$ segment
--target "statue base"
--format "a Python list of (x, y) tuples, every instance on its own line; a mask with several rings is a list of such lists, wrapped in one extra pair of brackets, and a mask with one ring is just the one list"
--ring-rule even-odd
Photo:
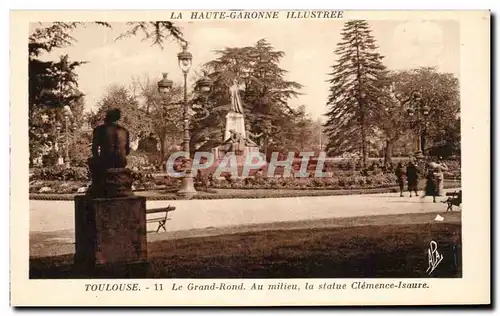
[(244, 116), (243, 114), (232, 111), (230, 111), (226, 116), (226, 120), (224, 137), (224, 141), (230, 138), (231, 136), (231, 130), (234, 130), (234, 132), (239, 133), (242, 137), (246, 139), (247, 138), (244, 120)]
[(100, 164), (99, 160), (95, 158), (90, 158), (88, 163), (91, 174), (91, 185), (86, 195), (95, 198), (106, 198), (125, 197), (134, 196), (132, 189), (132, 185), (134, 181), (133, 173), (130, 169), (124, 168), (114, 168), (104, 169)]
[(146, 263), (147, 255), (146, 222), (146, 198), (137, 196), (114, 198), (92, 198), (85, 196), (75, 196), (75, 264), (81, 271), (85, 271), (90, 274), (98, 268), (105, 266), (126, 266), (130, 264), (135, 265), (142, 262)]
[(251, 152), (255, 152), (253, 153), (260, 152), (260, 151), (259, 147), (247, 146), (246, 145), (243, 152), (237, 152), (225, 151), (223, 147), (219, 146), (212, 149), (212, 153), (215, 161), (219, 161), (223, 160), (226, 155), (232, 155), (236, 156), (236, 159), (238, 163), (238, 165), (243, 165), (245, 162), (246, 156)]

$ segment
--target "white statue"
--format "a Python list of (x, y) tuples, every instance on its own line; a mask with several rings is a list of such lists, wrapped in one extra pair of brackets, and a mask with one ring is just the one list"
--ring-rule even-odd
[(237, 113), (243, 114), (243, 105), (239, 92), (238, 80), (237, 79), (233, 79), (233, 84), (230, 88), (231, 106), (230, 110)]

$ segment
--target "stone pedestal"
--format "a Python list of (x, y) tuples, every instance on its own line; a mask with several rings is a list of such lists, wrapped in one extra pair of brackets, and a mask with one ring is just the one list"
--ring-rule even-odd
[(91, 174), (92, 183), (87, 194), (95, 198), (109, 198), (133, 196), (132, 187), (134, 179), (133, 173), (130, 169), (124, 168), (106, 168), (105, 164), (101, 161), (99, 157), (93, 157), (88, 159), (88, 162)]
[(244, 120), (244, 116), (243, 114), (230, 111), (226, 116), (225, 132), (224, 137), (224, 141), (225, 141), (231, 137), (231, 135), (230, 130), (234, 130), (236, 133), (240, 133), (245, 140), (247, 136), (246, 133), (245, 125)]
[(100, 265), (113, 265), (134, 264), (147, 261), (146, 221), (146, 198), (137, 196), (110, 198), (92, 198), (88, 196), (76, 196), (75, 201), (75, 265), (91, 270)]
[(223, 160), (225, 156), (229, 153), (236, 156), (237, 157), (236, 159), (238, 163), (238, 165), (243, 165), (245, 164), (247, 155), (251, 152), (258, 153), (259, 151), (259, 147), (255, 147), (245, 146), (245, 150), (244, 151), (241, 155), (237, 155), (233, 152), (225, 152), (223, 148), (219, 147), (216, 147), (212, 149), (212, 153), (215, 161), (219, 162)]

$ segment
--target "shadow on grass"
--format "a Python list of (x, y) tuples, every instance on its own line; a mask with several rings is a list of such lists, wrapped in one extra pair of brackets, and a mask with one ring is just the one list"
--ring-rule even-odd
[[(148, 262), (144, 265), (138, 264), (127, 266), (104, 267), (93, 271), (92, 278), (421, 278), (432, 277), (451, 278), (462, 277), (460, 254), (453, 249), (460, 249), (461, 241), (460, 237), (461, 223), (427, 223), (425, 224), (345, 227), (292, 230), (282, 230), (251, 232), (208, 237), (192, 238), (159, 241), (148, 244)], [(86, 278), (90, 277), (74, 269), (72, 255), (40, 258), (30, 260), (30, 278), (44, 279), (57, 278)], [(437, 242), (439, 252), (444, 258), (431, 275), (427, 274), (429, 244), (432, 240)]]

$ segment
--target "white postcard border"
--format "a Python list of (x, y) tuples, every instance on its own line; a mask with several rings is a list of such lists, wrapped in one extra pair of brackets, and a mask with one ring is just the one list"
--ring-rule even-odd
[[(476, 304), (490, 302), (490, 97), (490, 12), (483, 11), (345, 11), (344, 18), (373, 20), (388, 19), (453, 19), (460, 22), (461, 45), (461, 73), (460, 77), (461, 93), (463, 189), (465, 193), (462, 216), (463, 279), (418, 279), (429, 284), (430, 290), (375, 290), (369, 291), (351, 290), (337, 291), (259, 292), (222, 292), (218, 291), (196, 292), (175, 292), (169, 290), (174, 282), (189, 283), (189, 280), (125, 280), (139, 283), (141, 287), (156, 283), (164, 284), (164, 292), (84, 292), (85, 283), (106, 283), (113, 284), (124, 280), (28, 280), (29, 238), (28, 182), (27, 109), (28, 98), (27, 91), (27, 47), (28, 21), (79, 20), (123, 21), (128, 20), (164, 20), (166, 11), (20, 11), (11, 13), (11, 144), (11, 284), (12, 304), (17, 306), (84, 305), (164, 305), (173, 306), (196, 305), (260, 305), (265, 306), (288, 305), (364, 305)], [(244, 283), (249, 287), (254, 281), (262, 284), (282, 282), (324, 282), (316, 279), (267, 279), (260, 281), (248, 279)], [(326, 282), (350, 282), (358, 280), (342, 279), (330, 279)], [(392, 279), (369, 279), (370, 282), (390, 282)], [(209, 280), (196, 280), (198, 284)]]

